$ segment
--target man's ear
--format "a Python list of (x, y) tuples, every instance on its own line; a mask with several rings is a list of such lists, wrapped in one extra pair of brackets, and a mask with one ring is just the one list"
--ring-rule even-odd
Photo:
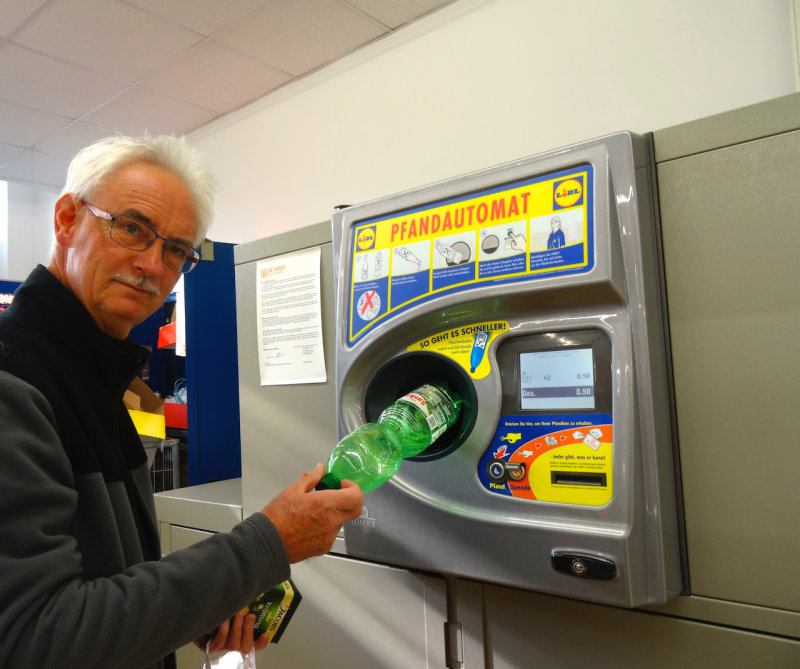
[(73, 194), (67, 193), (56, 202), (54, 210), (54, 229), (56, 241), (62, 246), (69, 247), (76, 228), (78, 215), (77, 206), (77, 200)]

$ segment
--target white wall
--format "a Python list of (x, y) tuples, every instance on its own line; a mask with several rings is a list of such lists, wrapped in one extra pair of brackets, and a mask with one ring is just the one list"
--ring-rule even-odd
[[(210, 160), (220, 180), (216, 219), (209, 236), (219, 241), (242, 243), (330, 218), (333, 206), (361, 202), (618, 130), (649, 131), (799, 91), (800, 58), (794, 37), (800, 22), (800, 0), (610, 0), (601, 3), (594, 0), (459, 0), (453, 4), (191, 135)], [(0, 279), (23, 279), (35, 265), (49, 260), (55, 194), (10, 184), (6, 256), (0, 243)]]
[(793, 0), (678, 0), (597, 2), (593, 0), (461, 0), (191, 135), (212, 163), (220, 180), (216, 222), (209, 233), (214, 240), (241, 243), (330, 218), (334, 205), (361, 202), (618, 130), (645, 132), (796, 92)]
[(8, 276), (8, 186), (7, 182), (0, 180), (0, 280)]
[(8, 251), (5, 264), (0, 266), (0, 279), (23, 281), (33, 268), (40, 263), (46, 265), (49, 259), (53, 236), (53, 213), (57, 195), (51, 192), (16, 184), (8, 183), (8, 224), (6, 241)]

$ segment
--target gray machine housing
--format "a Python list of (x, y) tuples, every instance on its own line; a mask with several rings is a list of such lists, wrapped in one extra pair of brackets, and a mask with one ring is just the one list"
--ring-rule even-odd
[[(365, 496), (363, 517), (344, 526), (345, 550), (351, 556), (628, 608), (666, 602), (683, 590), (679, 495), (676, 477), (676, 444), (662, 260), (651, 136), (620, 132), (335, 212), (332, 221), (336, 307), (336, 405), (339, 438), (367, 420), (375, 420), (375, 396), (392, 399), (412, 389), (407, 386), (426, 381), (431, 368), (449, 370), (451, 360), (437, 366), (439, 355), (409, 352), (410, 344), (436, 332), (491, 318), (503, 318), (509, 329), (493, 338), (485, 353), (493, 372), (478, 380), (455, 368), (450, 379), (468, 399), (454, 447), (440, 450), (441, 457), (407, 460), (390, 482)], [(348, 311), (353, 278), (352, 227), (359, 222), (532, 177), (559, 172), (585, 163), (593, 167), (594, 266), (587, 272), (475, 287), (433, 298), (386, 318), (353, 344), (348, 345)], [(614, 429), (613, 496), (603, 507), (524, 500), (491, 494), (478, 484), (476, 469), (498, 425), (507, 377), (499, 368), (497, 349), (517, 337), (584, 332), (604, 335), (610, 342), (611, 408)], [(557, 569), (558, 555), (612, 565), (603, 578), (585, 578), (577, 571)]]

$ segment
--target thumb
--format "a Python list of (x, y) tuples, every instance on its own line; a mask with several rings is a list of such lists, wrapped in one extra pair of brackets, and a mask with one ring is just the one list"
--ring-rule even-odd
[(302, 486), (304, 492), (309, 492), (314, 489), (316, 485), (324, 475), (326, 471), (325, 467), (322, 463), (318, 463), (313, 470), (304, 474), (302, 478)]

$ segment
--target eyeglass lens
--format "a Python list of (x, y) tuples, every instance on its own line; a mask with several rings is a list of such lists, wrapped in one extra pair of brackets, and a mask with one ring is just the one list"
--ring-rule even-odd
[[(125, 215), (119, 215), (113, 223), (110, 232), (112, 239), (117, 243), (129, 249), (141, 251), (147, 249), (157, 237), (154, 231), (140, 221)], [(199, 253), (191, 247), (180, 242), (169, 241), (164, 244), (162, 252), (162, 257), (165, 264), (176, 272), (186, 273), (193, 269), (199, 258)]]

